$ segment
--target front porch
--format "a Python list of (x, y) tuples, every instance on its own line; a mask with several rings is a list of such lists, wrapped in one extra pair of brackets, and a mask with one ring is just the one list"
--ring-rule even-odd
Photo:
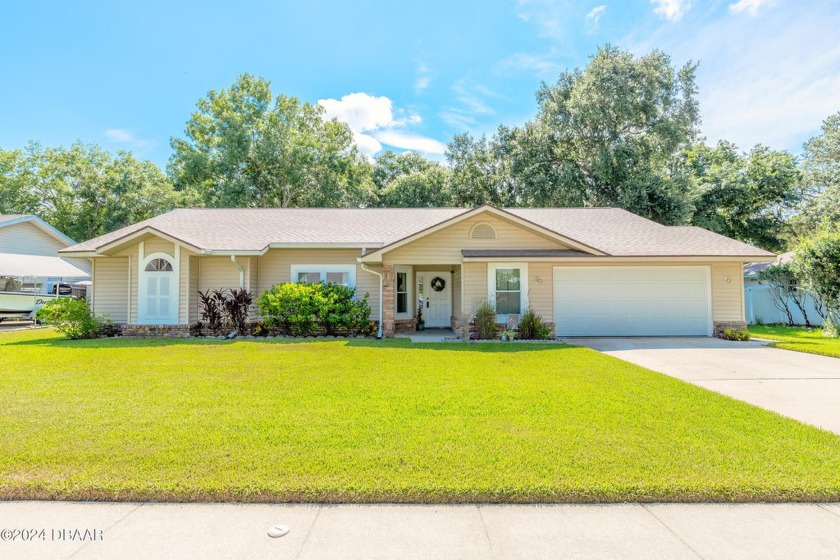
[[(440, 338), (446, 334), (438, 335), (438, 331), (449, 333), (448, 336), (456, 336), (460, 323), (462, 295), (462, 265), (456, 264), (409, 265), (398, 264), (389, 265), (385, 264), (382, 269), (382, 316), (383, 336), (388, 337), (413, 333), (419, 334), (431, 330), (430, 338)], [(423, 326), (418, 329), (418, 324)]]

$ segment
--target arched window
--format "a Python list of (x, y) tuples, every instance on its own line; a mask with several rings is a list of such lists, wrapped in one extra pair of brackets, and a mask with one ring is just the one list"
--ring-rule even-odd
[(471, 239), (496, 239), (496, 232), (492, 225), (485, 223), (477, 223), (472, 229), (470, 233)]
[(172, 272), (173, 270), (172, 264), (168, 260), (161, 258), (155, 258), (150, 261), (146, 266), (145, 271), (150, 272)]

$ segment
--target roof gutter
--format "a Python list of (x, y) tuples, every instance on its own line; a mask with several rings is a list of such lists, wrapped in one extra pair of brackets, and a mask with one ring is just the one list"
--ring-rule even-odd
[(379, 306), (378, 327), (377, 338), (381, 339), (383, 336), (383, 308), (384, 304), (383, 299), (383, 282), (384, 278), (382, 273), (376, 271), (368, 268), (367, 264), (358, 259), (363, 270), (379, 277)]

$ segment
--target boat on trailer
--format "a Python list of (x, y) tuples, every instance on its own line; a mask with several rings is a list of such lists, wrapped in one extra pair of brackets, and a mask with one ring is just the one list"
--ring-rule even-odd
[(0, 253), (0, 321), (12, 318), (35, 319), (36, 311), (56, 298), (67, 297), (69, 281), (90, 279), (88, 273), (59, 257), (24, 255)]

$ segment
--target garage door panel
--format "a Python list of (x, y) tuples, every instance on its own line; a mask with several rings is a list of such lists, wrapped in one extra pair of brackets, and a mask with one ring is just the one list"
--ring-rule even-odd
[(708, 267), (694, 266), (672, 267), (655, 266), (651, 267), (554, 267), (554, 298), (556, 331), (559, 336), (640, 336), (663, 335), (711, 335), (710, 280)]

